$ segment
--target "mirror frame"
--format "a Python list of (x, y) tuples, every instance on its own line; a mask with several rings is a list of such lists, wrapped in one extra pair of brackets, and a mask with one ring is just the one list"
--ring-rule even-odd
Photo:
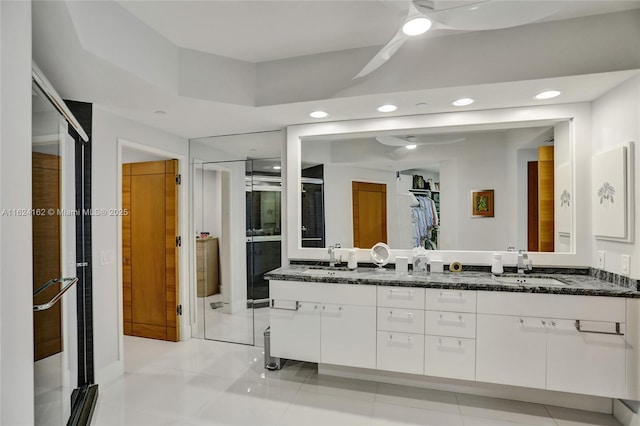
[[(587, 102), (567, 104), (558, 104), (508, 108), (380, 118), (288, 126), (283, 161), (286, 166), (286, 230), (287, 253), (288, 259), (305, 260), (328, 260), (329, 256), (326, 248), (301, 248), (301, 140), (307, 137), (378, 131), (409, 131), (419, 129), (481, 125), (507, 126), (512, 124), (545, 120), (564, 120), (570, 122), (571, 157), (572, 163), (572, 190), (574, 201), (572, 216), (572, 251), (568, 253), (555, 253), (533, 252), (529, 254), (535, 266), (590, 266), (591, 260), (590, 198), (588, 185), (590, 173), (591, 141), (591, 104)], [(436, 250), (430, 252), (430, 257), (448, 262), (459, 261), (465, 264), (490, 265), (494, 251), (476, 251)], [(508, 252), (506, 246), (502, 252), (504, 263), (508, 265), (517, 263), (517, 254)], [(357, 249), (358, 262), (371, 262), (368, 249)], [(410, 250), (399, 250), (392, 248), (391, 264), (395, 262), (395, 256), (410, 256)], [(337, 251), (346, 261), (346, 247)], [(577, 215), (578, 210), (587, 214)]]

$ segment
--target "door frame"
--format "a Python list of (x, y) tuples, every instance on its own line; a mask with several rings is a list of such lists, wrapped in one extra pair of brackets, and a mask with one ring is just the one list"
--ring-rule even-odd
[[(185, 248), (189, 246), (192, 237), (188, 230), (188, 210), (189, 174), (187, 156), (178, 153), (157, 148), (118, 137), (117, 142), (117, 166), (118, 170), (116, 183), (117, 187), (117, 209), (122, 209), (122, 177), (123, 149), (128, 148), (151, 154), (178, 160), (178, 169), (182, 179), (178, 202), (179, 207), (178, 233), (182, 238), (182, 244), (179, 250), (179, 295), (183, 309), (183, 313), (180, 319), (180, 342), (191, 338), (190, 305), (188, 301), (192, 292), (192, 284), (189, 279), (189, 253)], [(117, 240), (116, 257), (118, 272), (118, 315), (119, 357), (118, 362), (124, 369), (124, 353), (123, 306), (123, 272), (122, 263), (123, 259), (122, 246), (122, 216), (117, 216)]]

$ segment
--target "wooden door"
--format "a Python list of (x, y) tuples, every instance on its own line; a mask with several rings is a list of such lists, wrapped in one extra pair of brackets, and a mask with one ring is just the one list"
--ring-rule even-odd
[(528, 204), (527, 211), (527, 231), (528, 229), (527, 248), (528, 251), (537, 252), (539, 247), (538, 236), (538, 166), (538, 161), (528, 162), (528, 179), (527, 184), (528, 188), (527, 197)]
[[(60, 216), (56, 213), (60, 206), (60, 156), (33, 152), (32, 157), (32, 208), (45, 214), (36, 214), (32, 215), (33, 247), (33, 291), (52, 279), (61, 278), (61, 254), (60, 250), (61, 236), (61, 229)], [(48, 310), (34, 312), (34, 357), (36, 361), (61, 352), (63, 343), (61, 321), (62, 299)], [(56, 283), (34, 297), (34, 304), (42, 304), (50, 300), (60, 290), (60, 284)], [(55, 214), (49, 214), (51, 208)]]
[(363, 248), (370, 248), (378, 242), (387, 242), (387, 214), (386, 185), (373, 183), (352, 181), (352, 188), (353, 235), (354, 247)]
[(539, 244), (538, 251), (543, 252), (554, 252), (554, 150), (553, 146), (538, 147), (538, 220), (539, 224), (538, 231), (538, 236)]
[(180, 339), (178, 312), (179, 303), (177, 230), (178, 216), (177, 204), (178, 196), (178, 186), (176, 178), (178, 170), (178, 160), (123, 164), (123, 209), (128, 210), (128, 215), (123, 216), (122, 224), (123, 240), (123, 308), (124, 334), (173, 341)]

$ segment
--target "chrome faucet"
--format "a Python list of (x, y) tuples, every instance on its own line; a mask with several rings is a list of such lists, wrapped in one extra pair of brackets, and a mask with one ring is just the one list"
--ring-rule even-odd
[(341, 257), (337, 260), (335, 254), (335, 249), (339, 249), (342, 246), (338, 243), (334, 244), (336, 245), (331, 246), (328, 248), (329, 258), (329, 265), (330, 267), (334, 267), (341, 262)]
[(519, 250), (518, 254), (517, 269), (518, 274), (523, 274), (528, 273), (532, 271), (532, 263), (528, 256), (527, 252), (523, 250)]

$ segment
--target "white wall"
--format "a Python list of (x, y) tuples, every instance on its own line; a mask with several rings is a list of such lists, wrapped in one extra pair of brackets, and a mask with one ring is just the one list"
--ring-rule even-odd
[(122, 153), (122, 163), (133, 163), (155, 161), (162, 161), (167, 159), (167, 157), (130, 148), (123, 148)]
[[(474, 138), (473, 143), (461, 143), (443, 147), (449, 160), (441, 163), (440, 177), (441, 221), (440, 241), (442, 250), (505, 250), (515, 237), (510, 234), (507, 224), (515, 222), (515, 195), (509, 188), (508, 179), (506, 140), (495, 135), (489, 136), (479, 134)], [(471, 218), (471, 190), (494, 189), (494, 218)]]
[[(92, 218), (93, 247), (94, 348), (97, 383), (102, 384), (121, 374), (123, 369), (121, 302), (121, 250), (118, 239), (121, 220), (117, 217), (101, 216)], [(188, 144), (187, 140), (137, 123), (110, 113), (94, 104), (93, 115), (92, 158), (92, 208), (97, 209), (116, 208), (121, 190), (118, 186), (120, 171), (118, 160), (118, 138), (157, 149), (188, 157)], [(181, 298), (185, 301), (188, 288), (188, 271), (180, 270)], [(114, 263), (100, 264), (101, 255), (105, 252), (119, 253)], [(183, 172), (183, 183), (181, 189), (181, 197), (188, 189), (187, 173)], [(182, 338), (189, 337), (190, 332), (182, 327)], [(180, 164), (181, 171), (187, 169), (187, 164)], [(187, 308), (188, 304), (183, 303), (183, 308)]]
[[(34, 389), (32, 289), (32, 224), (30, 216), (13, 216), (1, 215), (0, 221), (0, 425), (31, 425), (34, 421)], [(0, 104), (0, 209), (31, 209), (31, 2), (4, 2), (0, 3)]]
[(194, 195), (193, 200), (194, 230), (196, 235), (201, 232), (209, 232), (212, 237), (220, 237), (222, 232), (221, 209), (222, 198), (221, 197), (221, 179), (220, 172), (216, 170), (204, 170), (198, 167), (194, 170), (193, 191)]
[[(593, 153), (608, 149), (629, 141), (634, 141), (636, 145), (635, 162), (635, 205), (637, 206), (640, 199), (640, 157), (637, 151), (640, 143), (640, 76), (636, 76), (608, 92), (593, 102), (592, 113), (593, 113), (592, 128), (593, 135), (591, 148)], [(638, 223), (638, 207), (635, 211), (635, 235), (634, 244), (595, 240), (592, 255), (592, 266), (597, 267), (598, 261), (597, 251), (601, 250), (605, 251), (605, 270), (621, 274), (621, 255), (631, 255), (630, 274), (633, 278), (640, 278), (640, 223)]]

